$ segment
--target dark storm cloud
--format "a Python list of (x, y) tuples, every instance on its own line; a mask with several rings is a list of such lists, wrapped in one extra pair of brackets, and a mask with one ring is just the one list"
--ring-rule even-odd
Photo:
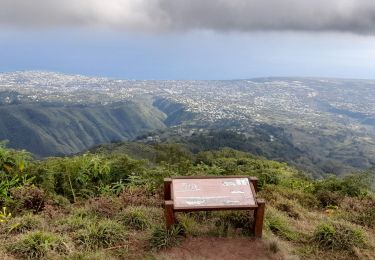
[(153, 32), (203, 29), (220, 31), (336, 31), (363, 34), (375, 34), (375, 0), (369, 0), (0, 0), (0, 25), (11, 27), (60, 27), (79, 26), (112, 28), (129, 31), (149, 31)]

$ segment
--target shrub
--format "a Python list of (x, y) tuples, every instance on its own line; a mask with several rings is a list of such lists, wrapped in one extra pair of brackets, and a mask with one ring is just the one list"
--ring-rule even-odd
[(40, 259), (48, 253), (52, 251), (59, 253), (65, 253), (67, 249), (62, 239), (58, 235), (51, 233), (40, 231), (32, 232), (21, 236), (19, 240), (13, 243), (8, 246), (8, 251), (15, 254), (20, 257), (24, 258), (33, 259)]
[(258, 181), (258, 185), (261, 190), (266, 184), (271, 184), (278, 185), (280, 182), (280, 178), (278, 173), (268, 170), (259, 174)]
[(168, 229), (158, 227), (154, 229), (149, 240), (149, 241), (151, 248), (156, 249), (161, 249), (177, 245), (180, 241), (181, 239), (181, 235), (183, 235), (184, 231), (183, 227), (179, 225), (176, 225)]
[(365, 241), (363, 235), (361, 231), (344, 224), (338, 223), (323, 223), (318, 225), (315, 230), (312, 239), (312, 241), (318, 244), (322, 248), (328, 250), (351, 250), (355, 247), (362, 247), (365, 245)]
[(18, 151), (11, 149), (6, 148), (6, 143), (0, 141), (0, 207), (4, 202), (4, 201), (9, 195), (9, 191), (13, 188), (17, 187), (21, 187), (32, 182), (34, 178), (30, 178), (26, 172), (28, 168), (31, 161), (31, 155), (25, 151)]
[(138, 230), (144, 230), (151, 226), (151, 224), (146, 212), (141, 208), (139, 207), (129, 207), (119, 213), (118, 218), (119, 221), (126, 226), (128, 226), (131, 228)]
[(147, 172), (143, 172), (133, 173), (129, 176), (127, 180), (130, 186), (135, 187), (141, 187), (148, 193), (154, 194), (159, 192), (162, 190), (164, 178), (168, 177), (176, 173), (174, 172), (179, 170), (173, 166), (161, 162), (161, 165), (153, 168), (149, 168)]
[(65, 212), (66, 213), (70, 213), (69, 207), (67, 208), (62, 209), (62, 210), (52, 205), (47, 203), (48, 204), (45, 204), (43, 211), (41, 214), (44, 218), (53, 219), (55, 219), (63, 216)]
[(336, 206), (340, 205), (341, 201), (343, 200), (343, 196), (342, 193), (329, 191), (327, 190), (319, 190), (316, 194), (316, 196), (320, 203), (323, 207), (332, 206)]
[(343, 178), (339, 178), (335, 176), (331, 176), (315, 183), (315, 191), (318, 192), (322, 190), (324, 191), (337, 192), (352, 197), (357, 197), (366, 193), (370, 189), (371, 183), (371, 173), (362, 173), (360, 174), (354, 174), (346, 176)]
[(153, 194), (143, 187), (131, 186), (132, 187), (127, 187), (119, 196), (120, 201), (126, 206), (161, 206), (163, 202), (158, 194)]
[(119, 154), (115, 156), (114, 156), (111, 162), (110, 167), (110, 174), (111, 182), (118, 182), (118, 180), (126, 180), (131, 174), (135, 172), (137, 173), (141, 173), (145, 171), (145, 161), (141, 160), (135, 160), (128, 157), (127, 155), (123, 154)]
[(10, 193), (14, 201), (19, 203), (19, 206), (23, 207), (22, 208), (22, 209), (31, 210), (36, 213), (42, 210), (43, 210), (46, 201), (46, 197), (44, 193), (44, 191), (33, 185), (30, 186), (26, 186), (14, 188), (10, 190)]
[(60, 195), (54, 194), (51, 200), (51, 203), (52, 205), (60, 207), (65, 208), (70, 206), (70, 201), (66, 198), (65, 197)]
[(98, 190), (97, 187), (104, 183), (104, 184), (109, 182), (110, 164), (110, 160), (109, 160), (103, 156), (95, 155), (88, 153), (83, 155), (71, 157), (59, 158), (50, 158), (42, 162), (39, 166), (40, 169), (35, 174), (38, 181), (51, 192), (55, 192), (68, 198), (72, 201), (76, 202), (79, 197), (83, 197), (85, 198), (94, 196), (98, 194)]
[(92, 223), (88, 225), (85, 229), (78, 230), (74, 235), (76, 243), (81, 246), (85, 248), (95, 249), (103, 247), (107, 247), (119, 242), (124, 241), (126, 237), (126, 232), (123, 227), (123, 226), (116, 222), (112, 220), (102, 220), (97, 223)]
[(272, 185), (266, 185), (259, 195), (267, 201), (269, 202), (273, 202), (277, 203), (281, 200), (285, 198), (285, 199), (298, 202), (301, 206), (308, 208), (316, 208), (319, 206), (319, 202), (314, 194), (307, 192), (301, 190), (278, 186)]

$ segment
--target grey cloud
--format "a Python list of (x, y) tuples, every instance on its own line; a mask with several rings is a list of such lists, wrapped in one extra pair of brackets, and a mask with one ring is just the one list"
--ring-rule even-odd
[(0, 0), (0, 26), (21, 27), (61, 27), (78, 26), (111, 28), (129, 31), (148, 31), (153, 32), (203, 29), (221, 31), (337, 31), (364, 34), (375, 34), (375, 0), (369, 0)]

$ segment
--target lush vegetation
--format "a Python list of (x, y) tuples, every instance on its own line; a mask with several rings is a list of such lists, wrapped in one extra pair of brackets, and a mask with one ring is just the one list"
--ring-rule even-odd
[(270, 252), (281, 253), (286, 257), (298, 256), (313, 259), (317, 258), (332, 259), (375, 258), (375, 197), (371, 186), (373, 173), (367, 172), (354, 174), (339, 178), (333, 176), (318, 180), (313, 180), (287, 164), (269, 160), (232, 149), (223, 149), (193, 153), (183, 146), (175, 144), (163, 144), (147, 145), (139, 143), (129, 143), (126, 150), (101, 150), (76, 156), (35, 161), (27, 152), (8, 149), (4, 144), (0, 144), (0, 207), (0, 258), (71, 259), (121, 259), (158, 258), (159, 249), (177, 245), (187, 237), (197, 236), (248, 237), (252, 235), (249, 231), (252, 220), (248, 212), (202, 212), (176, 215), (180, 223), (170, 230), (165, 230), (162, 203), (162, 193), (163, 179), (168, 176), (179, 175), (243, 175), (258, 176), (260, 196), (267, 200), (264, 236), (264, 243), (268, 243)]
[(73, 105), (50, 103), (23, 104), (13, 105), (0, 105), (0, 140), (5, 139), (9, 140), (12, 146), (16, 148), (23, 148), (40, 157), (73, 154), (83, 151), (97, 144), (130, 139), (135, 137), (145, 131), (149, 131), (166, 127), (164, 122), (166, 115), (160, 110), (148, 102), (139, 100), (136, 102), (130, 102), (114, 104), (105, 106), (100, 104), (86, 105)]
[[(343, 137), (347, 134), (341, 134), (337, 136), (320, 136), (319, 138), (311, 140), (311, 134), (301, 130), (284, 128), (265, 124), (260, 124), (248, 129), (246, 135), (224, 130), (218, 131), (212, 131), (207, 134), (197, 134), (179, 141), (184, 142), (195, 151), (220, 149), (224, 147), (229, 147), (238, 150), (261, 156), (271, 160), (287, 162), (315, 178), (325, 176), (329, 174), (341, 175), (349, 173), (353, 171), (364, 170), (374, 167), (375, 163), (373, 157), (361, 151), (361, 147), (354, 142), (342, 146), (335, 144), (343, 142)], [(226, 129), (220, 126), (213, 129)], [(312, 142), (308, 146), (307, 142)], [(273, 137), (271, 142), (270, 136)]]

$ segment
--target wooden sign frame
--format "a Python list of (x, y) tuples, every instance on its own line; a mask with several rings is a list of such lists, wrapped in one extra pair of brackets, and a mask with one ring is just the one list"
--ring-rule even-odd
[[(257, 186), (258, 179), (256, 177), (242, 176), (185, 176), (181, 177), (164, 178), (164, 189), (165, 211), (166, 224), (167, 228), (169, 228), (176, 223), (175, 212), (184, 212), (201, 211), (224, 210), (252, 210), (254, 215), (254, 223), (252, 227), (252, 231), (256, 237), (260, 238), (262, 235), (263, 226), (265, 209), (265, 201), (262, 199), (256, 198)], [(173, 179), (181, 179), (179, 180), (188, 179), (186, 180), (197, 179), (205, 180), (210, 179), (224, 179), (227, 178), (235, 179), (242, 178), (247, 178), (249, 181), (250, 188), (254, 199), (255, 205), (221, 206), (185, 207), (176, 207), (176, 206), (173, 200)]]

